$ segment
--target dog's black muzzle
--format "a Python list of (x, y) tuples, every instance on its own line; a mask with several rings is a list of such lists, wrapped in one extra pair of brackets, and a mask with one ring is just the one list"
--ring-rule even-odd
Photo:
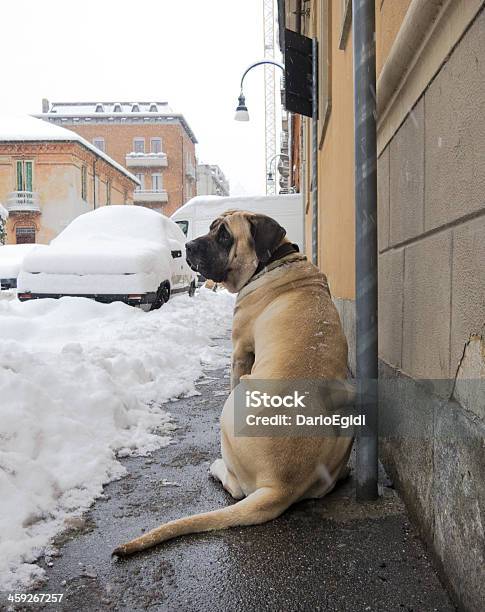
[(186, 256), (187, 262), (192, 269), (202, 275), (202, 276), (215, 282), (222, 282), (225, 277), (225, 268), (227, 261), (227, 255), (220, 252), (215, 241), (204, 236), (186, 243)]

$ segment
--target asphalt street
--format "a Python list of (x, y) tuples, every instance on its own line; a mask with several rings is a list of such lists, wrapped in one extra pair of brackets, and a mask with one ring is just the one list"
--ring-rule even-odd
[(116, 545), (168, 520), (232, 503), (231, 499), (208, 474), (209, 465), (219, 454), (219, 415), (229, 384), (228, 371), (209, 371), (199, 386), (200, 396), (180, 400), (167, 406), (177, 424), (173, 444), (147, 457), (123, 459), (129, 475), (107, 486), (104, 495), (81, 520), (73, 524), (70, 532), (57, 539), (60, 555), (43, 562), (50, 580), (36, 592), (64, 593), (62, 604), (34, 605), (35, 610), (108, 611), (247, 612), (278, 611), (393, 611), (418, 612), (454, 610), (394, 490), (384, 481), (381, 498), (377, 502), (361, 505), (354, 502), (352, 477), (323, 500), (301, 502), (275, 521), (262, 525), (183, 537), (124, 560), (111, 559), (111, 551)]

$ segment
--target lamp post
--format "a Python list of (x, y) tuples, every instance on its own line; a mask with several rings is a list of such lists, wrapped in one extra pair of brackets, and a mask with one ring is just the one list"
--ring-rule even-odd
[[(269, 159), (276, 151), (276, 131), (274, 89), (274, 76), (268, 77), (268, 70), (265, 70), (265, 165), (267, 168)], [(272, 59), (263, 59), (252, 64), (245, 70), (242, 76), (240, 86), (240, 93), (238, 99), (238, 104), (236, 109), (235, 120), (240, 121), (249, 121), (249, 115), (244, 94), (244, 80), (249, 71), (258, 66), (265, 65), (266, 68), (275, 66), (284, 71), (284, 65)], [(272, 183), (266, 181), (266, 193), (270, 194), (274, 192)]]
[(283, 153), (279, 153), (275, 155), (269, 160), (269, 161), (267, 169), (267, 183), (271, 185), (275, 182), (277, 173), (276, 169), (275, 167), (274, 177), (273, 179), (272, 166), (273, 164), (278, 157), (289, 161), (289, 155)]
[(269, 64), (274, 65), (280, 68), (284, 71), (284, 65), (274, 60), (269, 59), (265, 59), (254, 63), (249, 66), (245, 71), (242, 76), (240, 84), (240, 93), (238, 99), (238, 103), (234, 119), (238, 121), (249, 121), (249, 115), (244, 96), (243, 89), (244, 80), (248, 72), (252, 69), (260, 65)]

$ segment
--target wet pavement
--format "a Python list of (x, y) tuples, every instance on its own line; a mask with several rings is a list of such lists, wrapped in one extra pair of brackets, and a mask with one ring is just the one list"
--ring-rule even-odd
[(129, 476), (107, 485), (104, 498), (97, 501), (89, 513), (57, 542), (61, 556), (51, 558), (52, 567), (46, 567), (49, 580), (38, 592), (64, 593), (61, 604), (35, 605), (35, 610), (97, 611), (140, 611), (144, 610), (188, 612), (339, 611), (393, 611), (418, 612), (454, 610), (430, 563), (424, 548), (407, 519), (393, 488), (382, 486), (383, 495), (377, 502), (361, 505), (354, 502), (353, 483), (351, 478), (323, 500), (301, 502), (279, 518), (264, 525), (182, 537), (124, 560), (113, 560), (109, 554), (116, 545), (168, 520), (232, 503), (232, 499), (208, 475), (209, 464), (219, 456), (219, 414), (229, 387), (228, 371), (211, 371), (199, 385), (200, 396), (180, 400), (167, 406), (178, 426), (174, 434), (174, 443), (148, 457), (123, 459)]

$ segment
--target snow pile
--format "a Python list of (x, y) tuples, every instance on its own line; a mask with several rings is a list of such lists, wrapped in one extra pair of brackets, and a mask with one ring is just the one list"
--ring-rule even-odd
[(117, 303), (106, 305), (80, 298), (47, 299), (22, 303), (15, 299), (0, 301), (0, 495), (0, 591), (24, 587), (43, 576), (43, 570), (33, 563), (57, 533), (101, 494), (103, 484), (126, 473), (116, 457), (137, 453), (145, 454), (167, 444), (172, 427), (169, 416), (158, 404), (180, 396), (196, 393), (194, 383), (207, 367), (220, 367), (228, 363), (228, 354), (210, 342), (230, 327), (234, 300), (227, 292), (216, 293), (203, 289), (192, 299), (185, 295), (173, 298), (160, 310), (148, 313)]
[(26, 244), (16, 244), (14, 245), (8, 245), (0, 246), (0, 278), (8, 279), (15, 278), (18, 276), (23, 261), (27, 254), (35, 248), (42, 249), (46, 245)]

